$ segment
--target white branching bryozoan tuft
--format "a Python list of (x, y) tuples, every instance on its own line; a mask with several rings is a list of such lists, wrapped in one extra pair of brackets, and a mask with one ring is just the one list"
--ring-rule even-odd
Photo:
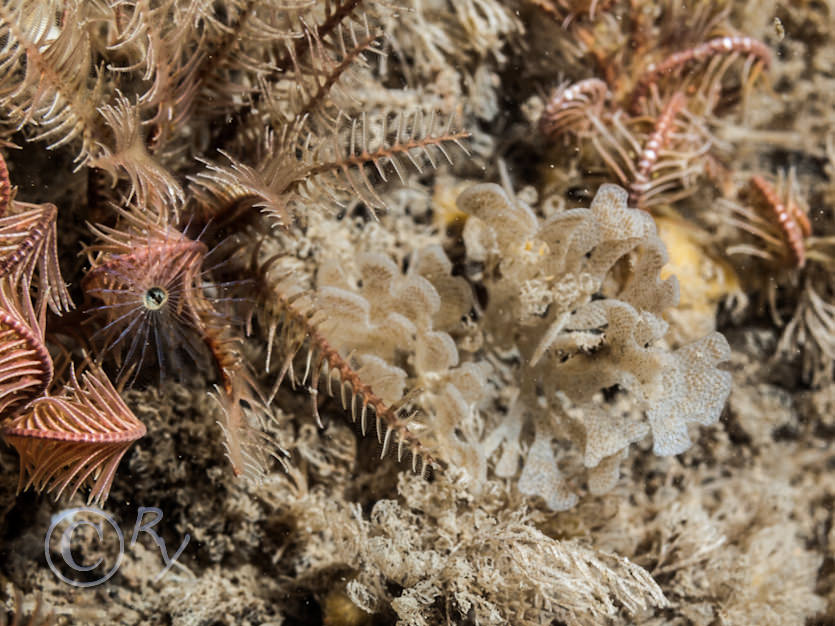
[[(616, 185), (602, 185), (589, 208), (562, 211), (543, 221), (528, 207), (494, 184), (477, 184), (461, 194), (457, 206), (470, 216), (463, 233), (470, 260), (484, 265), (483, 280), (489, 298), (482, 325), (494, 351), (501, 355), (497, 359), (505, 377), (513, 377), (519, 392), (499, 423), (488, 425), (489, 432), (482, 442), (484, 456), (496, 455), (494, 470), (499, 476), (518, 476), (520, 492), (543, 497), (550, 509), (570, 509), (578, 500), (568, 481), (577, 473), (567, 469), (579, 459), (588, 472), (587, 487), (590, 493), (605, 493), (617, 482), (620, 463), (629, 445), (651, 434), (656, 455), (676, 455), (691, 447), (687, 424), (711, 425), (717, 421), (730, 390), (730, 374), (717, 367), (731, 355), (725, 337), (715, 332), (675, 351), (668, 350), (663, 340), (668, 326), (660, 315), (679, 300), (676, 279), (661, 280), (659, 273), (668, 256), (650, 215), (627, 206), (627, 192)], [(565, 462), (558, 453), (571, 443)]]

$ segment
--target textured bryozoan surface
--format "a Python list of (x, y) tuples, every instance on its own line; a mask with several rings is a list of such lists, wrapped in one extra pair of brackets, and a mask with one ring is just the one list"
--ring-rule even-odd
[[(518, 488), (524, 493), (543, 497), (551, 509), (570, 509), (578, 499), (567, 479), (577, 480), (575, 449), (580, 451), (590, 493), (606, 493), (617, 481), (619, 464), (629, 445), (651, 434), (656, 455), (676, 455), (689, 448), (688, 423), (710, 425), (718, 419), (730, 391), (731, 375), (717, 367), (730, 356), (725, 337), (715, 332), (673, 351), (663, 341), (668, 327), (661, 314), (678, 302), (678, 285), (674, 278), (661, 280), (659, 274), (668, 257), (650, 214), (627, 207), (627, 192), (616, 185), (603, 185), (588, 209), (565, 210), (541, 221), (532, 209), (494, 184), (480, 184), (467, 189), (458, 199), (458, 207), (470, 216), (463, 233), (470, 262), (483, 264), (483, 282), (489, 298), (483, 319), (488, 346), (502, 356), (498, 360), (519, 388), (504, 417), (481, 442), (485, 458), (497, 451), (495, 471), (499, 476), (516, 476), (523, 456)], [(556, 451), (566, 451), (565, 461)]]

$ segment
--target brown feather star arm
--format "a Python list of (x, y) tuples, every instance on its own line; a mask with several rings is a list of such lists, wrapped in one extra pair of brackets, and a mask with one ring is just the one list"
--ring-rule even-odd
[(53, 311), (58, 315), (71, 309), (73, 305), (60, 272), (57, 250), (57, 236), (56, 227), (57, 209), (54, 204), (47, 203), (39, 205), (15, 201), (15, 190), (11, 185), (8, 168), (2, 154), (0, 154), (0, 277), (7, 277), (18, 286), (26, 280), (25, 297), (29, 297), (29, 288), (32, 284), (36, 270), (38, 274), (36, 284), (39, 301), (45, 299)]
[[(33, 399), (44, 394), (53, 379), (53, 364), (44, 342), (45, 313), (45, 302), (42, 303), (37, 314), (28, 296), (21, 297), (19, 291), (7, 277), (0, 277), (0, 419), (13, 417)], [(24, 278), (22, 285), (24, 293), (29, 294), (28, 282)]]
[(56, 227), (57, 207), (49, 203), (39, 205), (13, 201), (12, 206), (13, 213), (0, 219), (0, 276), (9, 276), (15, 283), (24, 279), (29, 283), (35, 282), (39, 299), (45, 298), (52, 310), (57, 314), (71, 309), (73, 305), (60, 272), (56, 244), (57, 240)]
[(40, 398), (31, 403), (24, 414), (6, 423), (2, 430), (5, 440), (16, 449), (20, 457), (20, 470), (19, 490), (33, 487), (38, 491), (54, 492), (57, 499), (67, 490), (71, 497), (83, 484), (92, 487), (87, 502), (102, 504), (108, 496), (117, 467), (122, 457), (133, 442), (145, 435), (146, 429), (126, 405), (103, 372), (94, 366), (81, 375), (80, 383), (72, 369), (70, 386), (64, 395)]

